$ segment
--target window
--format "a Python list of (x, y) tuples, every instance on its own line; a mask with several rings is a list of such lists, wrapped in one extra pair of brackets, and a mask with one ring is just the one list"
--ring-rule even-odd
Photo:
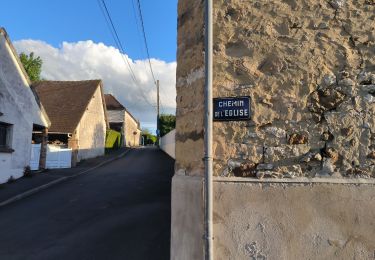
[(11, 146), (11, 141), (10, 143), (11, 137), (11, 133), (12, 125), (1, 122), (0, 123), (0, 148), (10, 148)]

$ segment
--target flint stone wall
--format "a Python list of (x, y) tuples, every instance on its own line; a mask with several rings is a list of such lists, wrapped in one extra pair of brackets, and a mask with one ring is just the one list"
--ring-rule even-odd
[[(214, 122), (214, 169), (217, 176), (257, 177), (275, 177), (282, 178), (327, 176), (340, 177), (375, 177), (375, 2), (371, 0), (347, 1), (341, 0), (325, 1), (321, 0), (299, 1), (290, 0), (248, 1), (233, 0), (229, 1), (214, 1), (214, 97), (237, 96), (251, 96), (252, 120), (247, 122)], [(203, 174), (203, 159), (204, 53), (204, 10), (203, 1), (179, 0), (178, 41), (177, 98), (176, 172), (190, 176)]]

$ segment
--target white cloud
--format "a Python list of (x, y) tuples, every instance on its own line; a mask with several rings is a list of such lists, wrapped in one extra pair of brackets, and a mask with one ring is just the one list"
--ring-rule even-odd
[[(128, 57), (131, 66), (138, 81), (138, 86), (133, 82), (128, 68), (121, 56), (119, 50), (111, 46), (107, 46), (102, 43), (95, 43), (91, 41), (82, 41), (73, 43), (63, 42), (59, 48), (54, 47), (45, 42), (36, 40), (21, 40), (13, 43), (19, 53), (22, 52), (28, 53), (33, 52), (43, 60), (42, 77), (48, 80), (76, 80), (99, 79), (103, 80), (105, 93), (111, 93), (139, 119), (142, 125), (151, 129), (155, 128), (156, 120), (156, 110), (145, 101), (146, 98), (152, 105), (156, 105), (156, 89), (149, 69), (147, 60), (132, 60)], [(176, 105), (176, 92), (175, 88), (176, 62), (168, 63), (164, 61), (155, 59), (151, 59), (155, 77), (160, 80), (161, 96), (161, 102), (166, 113), (174, 113)]]

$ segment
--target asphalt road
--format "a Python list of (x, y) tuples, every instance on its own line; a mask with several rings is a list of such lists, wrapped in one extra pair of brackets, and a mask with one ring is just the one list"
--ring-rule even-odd
[(4, 207), (0, 209), (0, 259), (65, 259), (142, 259), (165, 260), (169, 259), (170, 235), (170, 216), (171, 182), (174, 161), (162, 152), (154, 148), (145, 148), (130, 151), (125, 157), (117, 160), (90, 173), (57, 185), (30, 197)]

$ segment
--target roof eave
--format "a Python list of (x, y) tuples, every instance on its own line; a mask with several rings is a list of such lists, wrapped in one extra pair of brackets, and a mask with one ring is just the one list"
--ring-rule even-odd
[(51, 127), (51, 122), (37, 95), (35, 91), (31, 88), (32, 83), (25, 69), (11, 40), (5, 28), (1, 27), (0, 28), (0, 32), (4, 37), (8, 45), (11, 50), (14, 57), (23, 75), (23, 76), (28, 84), (41, 111), (42, 115), (46, 121), (47, 125), (47, 127)]
[(0, 28), (0, 33), (3, 34), (3, 35), (7, 42), (21, 70), (25, 78), (29, 85), (32, 83), (22, 63), (14, 46), (11, 41), (9, 36), (5, 28), (1, 27)]

